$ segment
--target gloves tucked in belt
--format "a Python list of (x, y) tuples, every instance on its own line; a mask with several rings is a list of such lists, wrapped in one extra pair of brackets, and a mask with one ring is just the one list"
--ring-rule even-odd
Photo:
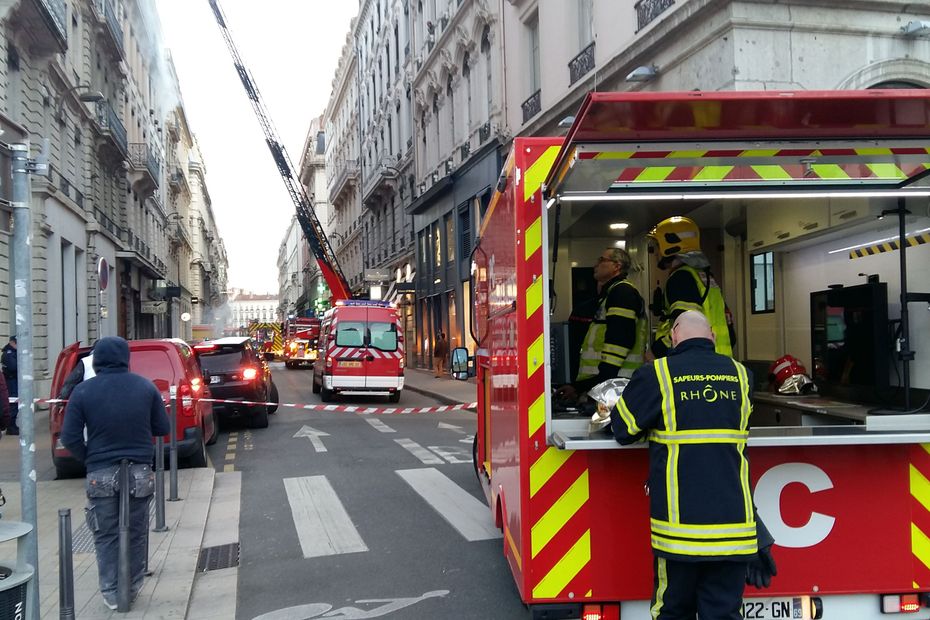
[(746, 583), (754, 586), (758, 589), (769, 587), (772, 577), (777, 575), (777, 571), (775, 562), (771, 552), (771, 545), (760, 549), (756, 555), (752, 557), (747, 567)]

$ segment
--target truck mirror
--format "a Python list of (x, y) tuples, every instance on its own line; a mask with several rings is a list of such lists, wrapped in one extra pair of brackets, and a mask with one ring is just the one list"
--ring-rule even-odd
[(452, 351), (451, 360), (451, 373), (454, 379), (461, 380), (466, 380), (468, 377), (468, 352), (466, 348), (462, 347), (458, 347)]

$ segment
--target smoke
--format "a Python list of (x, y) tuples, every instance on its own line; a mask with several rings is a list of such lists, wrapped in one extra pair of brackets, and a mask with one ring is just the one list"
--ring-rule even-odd
[(162, 26), (155, 0), (138, 0), (134, 4), (138, 9), (142, 27), (137, 29), (141, 53), (146, 59), (151, 72), (153, 104), (158, 119), (163, 122), (171, 111), (181, 103), (181, 94), (178, 80), (169, 51), (164, 41)]

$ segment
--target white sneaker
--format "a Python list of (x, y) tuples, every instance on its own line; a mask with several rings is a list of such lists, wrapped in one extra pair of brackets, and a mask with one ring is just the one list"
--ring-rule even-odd
[(117, 602), (112, 602), (108, 600), (106, 596), (102, 596), (103, 600), (105, 606), (111, 610), (117, 610), (118, 606)]

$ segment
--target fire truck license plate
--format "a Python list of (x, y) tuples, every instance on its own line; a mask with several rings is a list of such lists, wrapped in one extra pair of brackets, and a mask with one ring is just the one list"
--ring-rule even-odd
[(362, 366), (362, 363), (359, 361), (339, 361), (339, 366), (343, 368), (358, 368)]
[(777, 619), (804, 620), (810, 618), (809, 614), (805, 615), (802, 597), (779, 597), (775, 598), (754, 598), (744, 600), (742, 608), (744, 620), (773, 620)]
[(210, 383), (213, 384), (220, 383), (222, 378), (218, 375), (212, 375), (210, 378)]

